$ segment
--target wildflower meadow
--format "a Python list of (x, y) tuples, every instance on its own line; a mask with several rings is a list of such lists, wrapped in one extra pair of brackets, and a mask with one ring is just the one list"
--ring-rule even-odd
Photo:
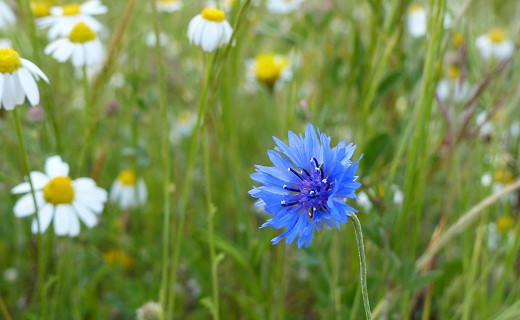
[(68, 0), (0, 0), (0, 319), (129, 319), (146, 320), (205, 319), (473, 319), (520, 320), (520, 156), (520, 3), (516, 0), (426, 0), (417, 2), (397, 0), (88, 0), (76, 3)]

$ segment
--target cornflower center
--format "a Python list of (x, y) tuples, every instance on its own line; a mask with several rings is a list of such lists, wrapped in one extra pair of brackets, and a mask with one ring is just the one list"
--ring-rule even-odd
[(296, 205), (302, 208), (303, 211), (307, 211), (310, 219), (313, 219), (315, 213), (319, 210), (324, 212), (328, 212), (327, 204), (328, 198), (333, 188), (334, 182), (329, 182), (324, 173), (324, 164), (319, 164), (316, 158), (312, 158), (310, 161), (310, 171), (303, 168), (299, 172), (292, 168), (287, 169), (298, 178), (299, 182), (291, 185), (283, 185), (284, 189), (291, 192), (281, 203), (282, 207), (294, 206)]
[(81, 11), (80, 5), (75, 3), (76, 4), (71, 4), (65, 5), (62, 7), (63, 11), (63, 16), (70, 16), (79, 14)]
[(448, 69), (448, 78), (451, 80), (455, 80), (459, 79), (460, 75), (460, 71), (458, 66), (456, 65), (450, 65)]
[(420, 4), (414, 3), (412, 4), (411, 4), (409, 8), (409, 12), (410, 14), (414, 14), (419, 12), (423, 10), (423, 8)]
[(50, 15), (50, 3), (47, 1), (31, 1), (31, 9), (34, 16), (38, 18), (40, 17), (44, 17)]
[(75, 194), (75, 191), (70, 178), (63, 176), (59, 176), (50, 180), (43, 188), (43, 193), (45, 201), (54, 205), (65, 204), (69, 204), (73, 202)]
[(118, 179), (121, 183), (122, 184), (127, 186), (131, 186), (135, 185), (136, 179), (136, 177), (133, 171), (131, 170), (123, 170), (119, 175)]
[(267, 53), (258, 55), (255, 59), (255, 71), (257, 79), (265, 84), (270, 87), (272, 87), (280, 77), (282, 72), (286, 68), (288, 64), (288, 60), (284, 57), (271, 53)]
[(0, 51), (0, 73), (12, 73), (22, 67), (22, 63), (20, 59), (19, 55), (14, 49), (10, 48), (1, 48)]
[(72, 30), (68, 36), (68, 38), (71, 42), (76, 43), (83, 43), (91, 41), (96, 39), (97, 35), (88, 25), (83, 22), (79, 22)]
[(506, 39), (507, 37), (504, 31), (504, 30), (496, 28), (496, 29), (491, 30), (488, 35), (489, 38), (492, 43), (497, 44), (503, 43)]
[(215, 8), (204, 8), (201, 14), (204, 19), (210, 21), (217, 22), (221, 22), (225, 20), (225, 12), (222, 10)]

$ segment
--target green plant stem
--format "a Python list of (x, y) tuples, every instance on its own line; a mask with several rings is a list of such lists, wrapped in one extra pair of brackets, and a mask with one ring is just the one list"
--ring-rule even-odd
[(366, 274), (366, 260), (364, 248), (362, 231), (360, 222), (356, 215), (353, 213), (351, 217), (355, 231), (356, 239), (360, 261), (360, 274), (361, 288), (364, 307), (365, 309), (366, 319), (372, 319), (369, 299), (367, 287)]
[(212, 202), (211, 181), (210, 151), (208, 132), (207, 126), (204, 131), (204, 157), (206, 200), (207, 212), (208, 232), (208, 239), (210, 255), (210, 259), (212, 283), (212, 294), (213, 298), (212, 305), (213, 319), (217, 320), (220, 319), (218, 276), (218, 266), (216, 260), (214, 237), (214, 228), (213, 221), (216, 209)]
[[(159, 105), (161, 121), (161, 153), (163, 177), (163, 230), (162, 241), (163, 243), (161, 281), (161, 285), (159, 299), (164, 309), (167, 298), (169, 256), (170, 248), (170, 234), (172, 215), (170, 195), (171, 173), (171, 156), (169, 139), (170, 125), (168, 118), (168, 109), (164, 62), (160, 40), (160, 30), (159, 17), (156, 6), (156, 0), (150, 1), (154, 24), (154, 31), (156, 39), (155, 46), (155, 51), (158, 75), (159, 95)], [(175, 293), (170, 292), (171, 296)]]
[[(85, 129), (86, 127), (84, 144), (79, 154), (78, 165), (76, 170), (78, 177), (82, 172), (82, 168), (85, 162), (85, 159), (87, 156), (91, 142), (92, 137), (89, 134), (89, 126), (91, 122), (92, 114), (93, 114), (91, 109), (90, 100), (90, 88), (86, 64), (82, 68), (83, 77), (82, 81), (84, 93), (85, 118)], [(86, 161), (88, 166), (89, 161)]]
[(177, 229), (172, 240), (175, 244), (172, 251), (173, 260), (170, 272), (169, 281), (169, 287), (170, 295), (166, 310), (166, 319), (171, 319), (172, 317), (175, 304), (174, 287), (177, 276), (176, 272), (183, 238), (185, 218), (185, 212), (193, 178), (193, 171), (196, 161), (196, 153), (198, 145), (198, 136), (203, 124), (203, 120), (205, 117), (207, 106), (207, 98), (210, 84), (217, 58), (217, 54), (215, 54), (211, 62), (207, 67), (206, 76), (199, 105), (196, 124), (192, 134), (190, 148), (188, 158), (188, 166), (186, 172), (186, 176), (184, 180), (183, 187), (178, 209), (178, 216)]
[(42, 318), (44, 318), (46, 305), (46, 297), (44, 283), (45, 265), (44, 246), (43, 235), (41, 231), (38, 206), (37, 203), (34, 186), (31, 177), (27, 151), (25, 141), (23, 136), (21, 120), (17, 108), (14, 108), (13, 113), (15, 123), (16, 131), (18, 138), (22, 155), (24, 169), (30, 186), (33, 202), (35, 209), (35, 215), (37, 220), (38, 232), (38, 291), (40, 295), (42, 312)]

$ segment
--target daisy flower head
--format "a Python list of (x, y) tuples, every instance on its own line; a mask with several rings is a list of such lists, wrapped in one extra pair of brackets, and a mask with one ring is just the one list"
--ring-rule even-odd
[(100, 0), (89, 0), (81, 4), (75, 3), (62, 6), (55, 6), (50, 9), (50, 16), (48, 16), (37, 19), (38, 26), (43, 29), (49, 28), (48, 32), (48, 36), (50, 40), (60, 37), (67, 37), (72, 30), (79, 22), (83, 22), (89, 26), (94, 32), (99, 33), (103, 28), (102, 24), (92, 16), (104, 14), (107, 12), (107, 7), (102, 4)]
[(496, 59), (500, 61), (504, 60), (510, 57), (513, 53), (515, 48), (513, 41), (509, 39), (506, 33), (503, 29), (496, 28), (485, 34), (478, 37), (476, 41), (476, 46), (482, 58), (486, 60), (490, 60), (492, 58)]
[(119, 175), (112, 185), (110, 192), (110, 202), (118, 204), (121, 209), (125, 210), (138, 207), (145, 204), (148, 196), (146, 185), (143, 179), (138, 179), (132, 170), (122, 170)]
[(34, 64), (26, 59), (20, 58), (18, 52), (11, 48), (0, 48), (0, 108), (4, 108), (11, 111), (15, 106), (23, 104), (26, 98), (32, 106), (38, 105), (40, 98), (39, 91), (36, 82), (40, 78), (44, 79), (48, 84), (48, 79), (44, 73)]
[(67, 36), (68, 37), (58, 39), (48, 44), (44, 50), (45, 54), (51, 55), (53, 58), (62, 63), (70, 59), (75, 67), (91, 67), (100, 64), (104, 58), (104, 51), (103, 46), (96, 32), (85, 23), (82, 21), (76, 24)]
[(469, 94), (470, 90), (468, 83), (465, 81), (461, 81), (460, 72), (460, 68), (454, 64), (449, 66), (445, 76), (442, 80), (440, 80), (437, 86), (436, 93), (438, 97), (441, 101), (449, 101), (460, 102), (467, 98)]
[(413, 2), (408, 9), (407, 23), (407, 27), (408, 31), (412, 37), (417, 38), (421, 37), (425, 35), (427, 31), (427, 16), (425, 8), (419, 4)]
[(182, 139), (192, 134), (193, 130), (195, 127), (197, 121), (197, 117), (196, 113), (189, 111), (182, 111), (176, 118), (172, 127), (170, 135), (170, 141), (174, 144), (179, 144)]
[[(90, 229), (98, 223), (98, 216), (102, 211), (107, 198), (106, 191), (96, 186), (95, 182), (89, 178), (81, 178), (73, 180), (69, 177), (69, 166), (58, 156), (54, 156), (47, 159), (45, 165), (45, 173), (34, 171), (30, 174), (34, 189), (38, 211), (38, 216), (33, 218), (31, 229), (33, 233), (44, 233), (48, 228), (51, 222), (54, 221), (54, 230), (57, 236), (67, 235), (73, 237), (78, 235), (80, 231), (80, 220)], [(36, 213), (29, 182), (23, 182), (12, 189), (12, 194), (20, 194), (25, 193), (16, 203), (13, 210), (16, 217), (26, 217)]]
[(300, 6), (305, 0), (268, 0), (267, 3), (267, 9), (271, 12), (275, 13), (284, 14), (297, 10)]
[(4, 29), (8, 26), (13, 25), (16, 21), (16, 17), (14, 13), (8, 4), (3, 1), (0, 0), (0, 29)]
[(50, 10), (52, 6), (52, 5), (51, 1), (45, 0), (34, 0), (30, 2), (30, 4), (31, 10), (34, 17), (39, 18), (45, 17), (50, 15), (51, 14)]
[(204, 52), (212, 52), (230, 42), (233, 31), (232, 28), (226, 18), (225, 11), (215, 8), (208, 7), (203, 9), (201, 13), (197, 15), (190, 21), (187, 32), (190, 43), (201, 47)]
[(292, 76), (289, 59), (285, 55), (270, 53), (263, 53), (258, 55), (252, 60), (248, 61), (249, 66), (248, 69), (248, 78), (256, 80), (256, 81), (265, 85), (271, 90), (280, 88), (283, 83), (291, 80)]
[(339, 223), (347, 223), (347, 217), (358, 211), (345, 203), (345, 198), (358, 199), (354, 191), (361, 185), (357, 181), (356, 171), (358, 167), (358, 162), (352, 162), (350, 159), (356, 148), (352, 143), (348, 145), (343, 141), (333, 148), (330, 147), (330, 137), (319, 131), (317, 135), (315, 128), (309, 123), (306, 128), (305, 136), (299, 135), (289, 131), (289, 145), (274, 137), (273, 138), (277, 146), (274, 150), (269, 150), (268, 155), (274, 166), (270, 167), (256, 165), (256, 172), (250, 176), (253, 180), (262, 184), (259, 188), (255, 186), (248, 192), (252, 196), (259, 199), (255, 204), (262, 207), (274, 217), (265, 222), (262, 227), (270, 226), (277, 229), (286, 228), (285, 232), (272, 239), (272, 243), (276, 244), (285, 237), (287, 244), (291, 243), (298, 237), (298, 247), (309, 246), (313, 238), (315, 229), (319, 231), (325, 226), (339, 228)]
[(161, 12), (172, 13), (178, 11), (182, 9), (183, 5), (182, 1), (178, 0), (157, 0), (156, 3), (156, 7), (157, 11)]

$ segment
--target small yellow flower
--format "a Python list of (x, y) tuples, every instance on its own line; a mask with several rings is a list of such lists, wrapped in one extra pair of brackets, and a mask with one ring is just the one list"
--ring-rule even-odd
[(129, 269), (133, 266), (134, 262), (134, 259), (123, 251), (124, 250), (115, 249), (111, 249), (106, 251), (103, 253), (103, 259), (107, 265), (113, 265), (111, 266), (119, 265), (121, 266), (125, 269)]
[(34, 0), (36, 1), (31, 1), (31, 9), (34, 16), (34, 17), (38, 18), (45, 17), (50, 15), (50, 9), (52, 5), (51, 1), (41, 0)]
[(504, 216), (506, 217), (500, 217), (497, 222), (497, 227), (498, 231), (502, 233), (509, 230), (514, 227), (514, 222), (515, 222), (513, 218), (508, 216)]

